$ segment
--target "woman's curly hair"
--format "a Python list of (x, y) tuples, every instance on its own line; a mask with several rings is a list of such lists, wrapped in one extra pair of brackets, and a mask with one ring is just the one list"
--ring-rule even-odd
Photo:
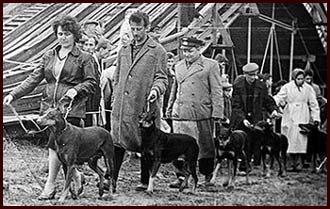
[(57, 37), (57, 31), (59, 26), (61, 26), (63, 31), (68, 31), (72, 33), (74, 37), (74, 41), (77, 42), (81, 39), (82, 35), (81, 31), (81, 27), (76, 18), (69, 16), (64, 16), (54, 21), (52, 25), (55, 36)]

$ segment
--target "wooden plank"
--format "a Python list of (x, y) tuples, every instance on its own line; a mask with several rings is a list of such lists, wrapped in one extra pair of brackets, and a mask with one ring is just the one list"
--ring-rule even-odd
[(51, 13), (44, 17), (38, 22), (32, 21), (25, 26), (21, 28), (23, 29), (16, 32), (4, 39), (3, 55), (7, 56), (8, 54), (9, 53), (23, 46), (34, 39), (51, 25), (51, 23), (55, 17), (56, 18), (62, 12), (67, 12), (68, 8), (72, 6), (73, 5), (69, 4), (62, 6), (59, 4), (57, 4), (50, 8), (55, 10), (51, 12)]
[[(55, 40), (55, 36), (53, 36), (51, 27), (52, 26), (48, 25), (46, 31), (41, 34), (38, 36), (38, 40), (37, 42), (30, 45), (31, 44), (27, 44), (23, 47), (19, 48), (6, 56), (5, 57), (6, 59), (10, 59), (24, 62), (32, 56), (41, 51), (44, 53), (43, 49), (48, 45), (54, 42)], [(80, 4), (78, 7), (71, 11), (68, 15), (75, 16), (76, 16), (80, 13), (84, 12), (91, 4), (89, 4), (83, 3), (85, 4)]]

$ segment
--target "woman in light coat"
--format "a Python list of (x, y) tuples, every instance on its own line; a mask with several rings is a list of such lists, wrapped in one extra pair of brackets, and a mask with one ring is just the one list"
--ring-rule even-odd
[[(302, 169), (301, 156), (302, 154), (306, 153), (307, 149), (307, 136), (300, 133), (300, 129), (298, 125), (308, 123), (312, 120), (314, 123), (319, 124), (320, 122), (320, 112), (315, 93), (312, 87), (304, 82), (304, 70), (296, 68), (292, 74), (293, 80), (283, 86), (277, 95), (273, 96), (275, 100), (278, 105), (285, 106), (283, 112), (281, 127), (281, 133), (287, 136), (289, 141), (288, 153), (292, 154), (293, 160), (293, 172)], [(299, 159), (300, 163), (296, 161)]]

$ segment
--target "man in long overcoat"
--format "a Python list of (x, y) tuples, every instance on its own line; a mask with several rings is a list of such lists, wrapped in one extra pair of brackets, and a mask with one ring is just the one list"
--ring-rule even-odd
[[(152, 40), (147, 34), (146, 30), (149, 23), (149, 18), (146, 13), (136, 12), (130, 16), (129, 21), (134, 38), (133, 43), (121, 48), (118, 55), (117, 66), (114, 76), (114, 96), (113, 107), (111, 117), (111, 134), (113, 138), (115, 147), (115, 179), (117, 179), (124, 155), (125, 150), (136, 152), (141, 152), (141, 135), (138, 120), (139, 115), (147, 105), (147, 100), (154, 105), (158, 105), (157, 99), (165, 92), (168, 83), (166, 70), (167, 58), (165, 49), (159, 44)], [(141, 184), (136, 189), (141, 190), (146, 189), (149, 180), (148, 163), (141, 157)]]
[[(208, 184), (211, 178), (214, 165), (215, 149), (212, 134), (212, 120), (223, 118), (223, 95), (219, 67), (216, 61), (205, 57), (200, 53), (200, 49), (204, 41), (191, 37), (185, 37), (181, 39), (181, 48), (184, 59), (178, 62), (175, 66), (175, 80), (173, 84), (168, 105), (167, 116), (173, 118), (173, 125), (174, 133), (181, 133), (191, 135), (197, 140), (199, 147), (199, 170), (205, 177), (205, 183)], [(177, 179), (179, 180), (170, 185), (171, 188), (176, 188), (180, 186), (183, 181), (182, 177)]]
[[(255, 63), (249, 63), (243, 66), (243, 73), (245, 74), (236, 78), (233, 85), (232, 106), (232, 113), (230, 122), (230, 126), (234, 129), (239, 129), (244, 131), (248, 133), (248, 137), (251, 137), (250, 131), (249, 127), (254, 124), (263, 119), (263, 114), (262, 109), (265, 108), (267, 112), (271, 113), (271, 117), (278, 115), (277, 111), (277, 107), (275, 101), (268, 94), (266, 84), (257, 79), (257, 74), (260, 67)], [(248, 139), (249, 143), (247, 149), (253, 149), (253, 147), (259, 147), (259, 145), (254, 143), (260, 142), (260, 140)], [(256, 150), (249, 150), (247, 154), (248, 160), (252, 156), (248, 156)], [(244, 164), (241, 164), (242, 168), (246, 168)], [(258, 152), (255, 154), (259, 154)]]

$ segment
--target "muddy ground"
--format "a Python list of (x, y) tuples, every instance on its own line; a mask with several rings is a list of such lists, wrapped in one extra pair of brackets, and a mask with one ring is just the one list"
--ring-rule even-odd
[[(98, 199), (98, 190), (96, 186), (96, 177), (86, 164), (82, 169), (86, 178), (86, 185), (83, 193), (77, 200), (73, 200), (69, 196), (63, 205), (77, 205), (81, 206), (94, 205), (98, 206), (113, 205), (123, 206), (126, 205), (141, 206), (148, 205), (167, 205), (176, 206), (183, 205), (187, 206), (208, 205), (228, 206), (273, 205), (279, 206), (284, 205), (294, 206), (298, 205), (319, 206), (324, 206), (327, 202), (327, 181), (326, 174), (312, 174), (310, 169), (297, 173), (290, 173), (285, 177), (278, 177), (274, 171), (272, 177), (267, 179), (262, 176), (262, 172), (260, 168), (254, 169), (250, 176), (250, 185), (245, 184), (245, 177), (241, 176), (238, 177), (234, 188), (228, 189), (221, 187), (226, 170), (222, 169), (223, 174), (219, 174), (217, 178), (215, 186), (211, 191), (200, 185), (195, 194), (190, 194), (188, 190), (180, 193), (175, 189), (169, 189), (168, 184), (176, 179), (172, 165), (165, 165), (160, 168), (159, 177), (156, 181), (154, 194), (151, 196), (143, 192), (138, 192), (134, 190), (139, 182), (139, 159), (133, 158), (128, 158), (122, 168), (117, 186), (118, 186), (118, 192), (110, 198), (106, 192), (103, 199)], [(24, 140), (16, 140), (9, 142), (4, 139), (3, 148), (3, 205), (58, 205), (58, 199), (64, 183), (62, 170), (57, 178), (57, 190), (56, 199), (47, 201), (38, 201), (37, 197), (41, 192), (41, 187), (45, 183), (47, 175), (47, 150)], [(202, 182), (203, 178), (199, 174), (199, 181)]]

